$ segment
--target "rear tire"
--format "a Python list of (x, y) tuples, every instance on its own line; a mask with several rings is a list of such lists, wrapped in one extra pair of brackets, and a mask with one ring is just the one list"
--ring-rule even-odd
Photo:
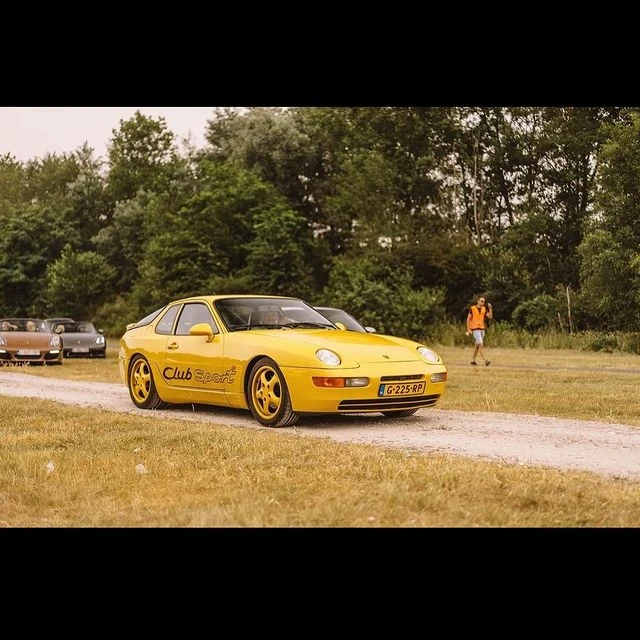
[(129, 367), (128, 382), (128, 387), (131, 399), (138, 408), (151, 410), (164, 408), (168, 404), (161, 400), (156, 388), (151, 368), (146, 358), (140, 355), (133, 356), (133, 358)]
[(247, 394), (249, 407), (254, 418), (264, 426), (275, 428), (289, 426), (295, 424), (299, 417), (292, 409), (290, 394), (283, 374), (276, 362), (266, 357), (261, 359), (253, 366), (249, 375)]

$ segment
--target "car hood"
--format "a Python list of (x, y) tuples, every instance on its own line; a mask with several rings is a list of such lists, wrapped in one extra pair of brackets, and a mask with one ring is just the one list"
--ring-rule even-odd
[(284, 329), (286, 330), (252, 330), (251, 334), (259, 334), (261, 339), (277, 341), (290, 346), (292, 343), (303, 344), (316, 349), (324, 348), (336, 351), (343, 359), (348, 358), (361, 363), (411, 362), (415, 361), (424, 362), (416, 350), (419, 344), (405, 339), (382, 335), (338, 330), (334, 331), (322, 330)]
[(33, 348), (40, 348), (50, 346), (50, 341), (53, 336), (51, 333), (8, 331), (10, 332), (0, 332), (5, 342), (7, 347), (12, 348), (16, 347)]

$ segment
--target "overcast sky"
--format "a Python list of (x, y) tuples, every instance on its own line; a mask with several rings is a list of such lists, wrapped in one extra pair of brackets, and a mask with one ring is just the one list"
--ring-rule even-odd
[(10, 153), (19, 161), (23, 162), (44, 156), (47, 152), (60, 154), (72, 152), (86, 142), (96, 151), (94, 155), (106, 160), (107, 144), (113, 136), (112, 130), (120, 128), (120, 120), (129, 120), (138, 109), (144, 115), (155, 118), (162, 116), (166, 121), (168, 129), (176, 135), (178, 142), (188, 135), (197, 147), (204, 147), (204, 136), (207, 120), (212, 119), (214, 107), (0, 107), (0, 156)]

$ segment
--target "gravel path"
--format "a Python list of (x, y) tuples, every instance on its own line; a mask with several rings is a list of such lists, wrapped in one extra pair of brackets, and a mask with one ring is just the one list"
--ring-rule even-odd
[[(407, 451), (448, 453), (514, 464), (532, 465), (594, 472), (606, 476), (640, 480), (640, 428), (621, 424), (544, 417), (527, 415), (423, 409), (410, 419), (387, 419), (378, 414), (369, 415), (302, 418), (294, 427), (280, 429), (276, 432), (293, 433), (307, 437), (322, 437), (340, 441), (399, 448)], [(134, 408), (125, 385), (46, 378), (0, 371), (0, 396), (35, 397), (79, 406), (148, 417), (185, 419), (250, 428), (264, 428), (255, 421), (248, 412), (221, 408), (185, 405), (159, 411), (144, 411)]]

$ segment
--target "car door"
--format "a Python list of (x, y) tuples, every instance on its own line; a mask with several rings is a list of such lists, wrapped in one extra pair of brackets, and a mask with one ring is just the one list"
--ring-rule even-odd
[[(165, 352), (165, 366), (162, 372), (163, 377), (169, 386), (187, 391), (185, 402), (196, 402), (206, 400), (211, 401), (210, 396), (221, 396), (215, 402), (224, 404), (225, 383), (222, 336), (209, 308), (205, 302), (192, 302), (184, 305), (177, 318), (172, 335), (168, 339)], [(209, 324), (214, 334), (212, 340), (208, 342), (208, 336), (190, 335), (190, 328), (201, 323)]]

